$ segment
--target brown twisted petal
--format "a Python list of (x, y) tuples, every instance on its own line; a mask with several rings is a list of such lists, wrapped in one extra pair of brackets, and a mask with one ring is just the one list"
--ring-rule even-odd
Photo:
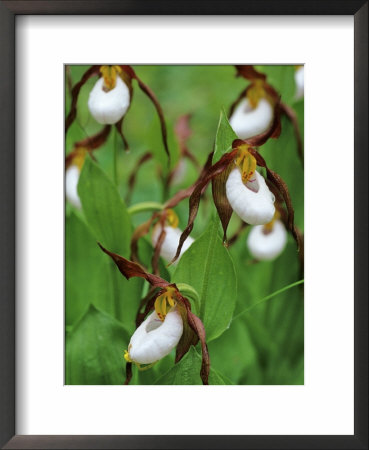
[(72, 164), (75, 157), (81, 149), (85, 149), (89, 152), (91, 157), (95, 160), (94, 156), (91, 152), (96, 149), (102, 146), (106, 141), (111, 129), (111, 125), (106, 125), (100, 132), (90, 137), (88, 137), (80, 141), (76, 142), (74, 146), (74, 150), (66, 156), (65, 161), (65, 167), (68, 168)]
[(266, 80), (266, 75), (259, 72), (254, 69), (253, 65), (235, 65), (237, 72), (237, 76), (241, 76), (246, 79), (251, 81), (257, 79)]
[(131, 66), (122, 65), (121, 67), (131, 78), (136, 80), (140, 88), (150, 99), (154, 105), (158, 115), (160, 121), (162, 137), (165, 150), (167, 154), (169, 162), (170, 160), (170, 156), (168, 143), (167, 136), (167, 130), (165, 122), (164, 115), (163, 111), (159, 102), (152, 90), (144, 83), (142, 81), (137, 75)]
[(286, 116), (290, 121), (293, 127), (295, 136), (296, 137), (298, 154), (302, 164), (302, 167), (304, 167), (304, 159), (303, 146), (301, 134), (296, 113), (291, 107), (283, 103), (280, 103), (281, 113), (285, 114)]
[(221, 221), (223, 230), (223, 242), (225, 243), (227, 239), (226, 232), (227, 232), (227, 228), (233, 212), (233, 210), (228, 200), (226, 193), (226, 183), (230, 172), (234, 166), (232, 160), (228, 165), (223, 172), (216, 176), (212, 180), (212, 191), (213, 199)]
[(138, 254), (138, 243), (139, 239), (149, 233), (150, 228), (154, 220), (158, 217), (158, 213), (154, 213), (150, 219), (137, 227), (133, 233), (131, 240), (130, 249), (131, 253), (130, 256), (131, 260), (137, 262), (139, 261)]
[(81, 88), (87, 81), (91, 77), (99, 75), (100, 65), (93, 65), (83, 74), (79, 82), (73, 87), (72, 92), (72, 98), (71, 109), (66, 119), (65, 124), (65, 133), (67, 132), (70, 126), (73, 122), (76, 116), (77, 112), (77, 106), (78, 96)]
[(119, 270), (126, 279), (129, 279), (133, 277), (140, 277), (146, 279), (153, 287), (159, 287), (176, 286), (171, 284), (165, 280), (158, 276), (149, 273), (140, 265), (134, 262), (130, 261), (123, 257), (106, 249), (99, 243), (98, 244), (103, 252), (110, 256), (117, 266)]
[(124, 385), (128, 385), (130, 382), (132, 378), (132, 363), (128, 362), (126, 364), (126, 378), (124, 382)]
[[(122, 140), (124, 147), (125, 151), (128, 152), (129, 150), (129, 144), (123, 132), (123, 123), (125, 116), (125, 115), (114, 125), (120, 136)], [(126, 112), (127, 112), (130, 106), (129, 106)]]
[(191, 345), (195, 345), (198, 339), (200, 340), (202, 351), (202, 362), (200, 374), (203, 384), (208, 385), (208, 381), (210, 369), (210, 359), (206, 341), (206, 334), (204, 326), (201, 320), (196, 315), (192, 313), (190, 303), (188, 299), (184, 297), (178, 292), (177, 299), (182, 308), (185, 308), (187, 315), (187, 320), (182, 321), (184, 324), (188, 324), (194, 333), (196, 337), (191, 336), (191, 332), (187, 329), (185, 340), (180, 344), (179, 350), (176, 355), (176, 362), (178, 362), (189, 349)]
[(146, 152), (137, 162), (133, 168), (129, 176), (128, 181), (128, 189), (126, 197), (126, 203), (129, 203), (131, 198), (134, 187), (136, 182), (136, 178), (139, 170), (144, 163), (152, 159), (152, 153), (150, 152)]
[(179, 257), (184, 242), (192, 231), (194, 221), (197, 215), (201, 196), (210, 181), (215, 177), (223, 172), (233, 160), (239, 150), (235, 149), (229, 153), (224, 154), (219, 161), (209, 167), (209, 157), (206, 165), (199, 178), (194, 185), (194, 189), (189, 199), (189, 216), (187, 225), (180, 238), (176, 254), (171, 263), (175, 262)]

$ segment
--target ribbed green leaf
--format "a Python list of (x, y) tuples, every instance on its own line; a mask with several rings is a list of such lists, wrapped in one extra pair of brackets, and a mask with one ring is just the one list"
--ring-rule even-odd
[(98, 310), (91, 304), (89, 309), (80, 321), (73, 327), (72, 331), (67, 334), (66, 341), (66, 370), (65, 374), (66, 384), (81, 385), (92, 385), (123, 384), (125, 379), (125, 362), (123, 357), (124, 349), (126, 349), (129, 341), (129, 336), (125, 329), (115, 320), (109, 315)]
[[(157, 380), (155, 384), (160, 385), (203, 385), (200, 377), (201, 361), (201, 357), (194, 347), (190, 347), (189, 352), (183, 357), (181, 361), (177, 364), (165, 374)], [(226, 379), (215, 370), (211, 368), (209, 378), (209, 385), (218, 385), (233, 384), (228, 380)]]
[(195, 288), (199, 295), (200, 299), (200, 317), (204, 324), (206, 332), (206, 337), (207, 341), (214, 339), (223, 333), (227, 328), (231, 320), (235, 305), (237, 292), (237, 284), (235, 271), (233, 263), (228, 251), (223, 245), (219, 233), (219, 220), (216, 216), (210, 223), (206, 230), (191, 246), (183, 255), (173, 275), (173, 281), (177, 283), (186, 283)]
[(97, 240), (101, 242), (103, 246), (112, 251), (126, 257), (128, 257), (131, 233), (131, 226), (130, 219), (123, 201), (120, 197), (116, 188), (112, 182), (100, 167), (88, 157), (87, 157), (82, 170), (78, 186), (78, 191), (86, 218), (89, 225), (93, 231)]
[(217, 162), (225, 152), (226, 153), (231, 150), (233, 140), (237, 139), (237, 136), (229, 123), (224, 107), (221, 111), (216, 135), (214, 155), (213, 158), (213, 163)]

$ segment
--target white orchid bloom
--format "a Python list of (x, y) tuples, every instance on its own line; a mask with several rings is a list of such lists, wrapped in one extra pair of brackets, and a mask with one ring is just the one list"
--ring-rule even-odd
[(115, 124), (124, 116), (130, 104), (130, 92), (128, 87), (124, 81), (118, 76), (116, 76), (115, 87), (109, 90), (104, 89), (104, 78), (102, 77), (97, 81), (90, 93), (88, 101), (88, 107), (91, 114), (95, 119), (98, 122), (102, 124)]
[[(178, 247), (179, 241), (182, 231), (178, 228), (174, 228), (171, 226), (164, 226), (164, 230), (166, 234), (160, 250), (160, 255), (168, 262), (172, 261), (176, 253)], [(158, 224), (153, 228), (152, 239), (152, 244), (155, 248), (156, 245), (162, 230), (162, 225)], [(190, 235), (183, 244), (179, 258), (172, 265), (176, 265), (184, 252), (191, 246), (194, 240)]]
[[(165, 236), (161, 246), (160, 252), (160, 256), (164, 258), (167, 262), (171, 262), (174, 257), (175, 257), (182, 232), (178, 227), (179, 220), (176, 214), (173, 210), (169, 209), (166, 212), (166, 221), (164, 226), (159, 222), (155, 225), (152, 234), (152, 244), (155, 248), (161, 234), (164, 228)], [(172, 265), (176, 265), (184, 252), (191, 246), (194, 241), (192, 237), (188, 236), (182, 247), (181, 252), (177, 260)]]
[(80, 173), (80, 168), (76, 165), (72, 164), (66, 169), (65, 180), (65, 192), (67, 200), (74, 206), (79, 209), (81, 209), (81, 202), (78, 193), (77, 189)]
[(132, 336), (128, 348), (128, 357), (130, 361), (140, 364), (151, 364), (167, 356), (177, 345), (183, 333), (183, 322), (180, 313), (176, 310), (169, 311), (162, 322), (155, 311), (139, 326)]
[(296, 70), (294, 75), (295, 79), (296, 87), (296, 92), (295, 97), (296, 99), (300, 99), (304, 97), (304, 66), (299, 66)]
[(252, 256), (258, 260), (263, 261), (268, 261), (274, 259), (281, 254), (285, 247), (287, 240), (287, 232), (283, 224), (280, 220), (274, 220), (270, 225), (260, 225), (252, 227), (247, 239), (247, 246)]
[(274, 203), (275, 198), (267, 186), (264, 178), (256, 171), (255, 171), (250, 179), (244, 184), (239, 167), (235, 167), (229, 174), (226, 184), (226, 196), (234, 212), (245, 222), (252, 225), (262, 225), (270, 222), (273, 218), (275, 211)]
[(263, 133), (268, 130), (272, 123), (273, 122), (274, 112), (272, 105), (267, 99), (261, 98), (255, 108), (251, 106), (249, 99), (247, 98), (241, 100), (235, 109), (229, 121), (234, 131), (240, 139), (247, 139)]

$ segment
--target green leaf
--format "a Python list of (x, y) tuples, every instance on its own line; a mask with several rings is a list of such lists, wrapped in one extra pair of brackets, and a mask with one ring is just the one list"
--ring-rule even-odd
[(109, 315), (98, 310), (91, 304), (89, 308), (83, 317), (67, 335), (66, 340), (66, 367), (65, 376), (66, 384), (79, 385), (118, 385), (123, 384), (125, 377), (125, 362), (123, 356), (124, 349), (126, 349), (129, 341), (129, 336), (125, 329), (115, 320)]
[(219, 121), (216, 135), (214, 155), (213, 158), (213, 164), (219, 160), (222, 155), (230, 151), (232, 147), (233, 140), (237, 139), (237, 136), (229, 123), (225, 110), (222, 108)]
[(109, 250), (120, 254), (125, 257), (129, 256), (129, 251), (131, 232), (131, 222), (125, 205), (113, 183), (98, 165), (89, 158), (86, 158), (80, 177), (78, 187), (78, 191), (87, 221), (98, 241)]
[[(182, 360), (156, 381), (155, 385), (203, 385), (200, 377), (201, 363), (201, 357), (194, 347), (192, 345), (189, 351), (182, 359)], [(215, 370), (211, 368), (209, 378), (209, 385), (218, 385), (233, 384), (225, 378)]]
[(200, 317), (204, 324), (206, 332), (206, 337), (207, 341), (214, 339), (222, 334), (228, 327), (231, 320), (235, 305), (237, 293), (237, 284), (235, 271), (233, 263), (228, 251), (223, 245), (219, 233), (219, 220), (216, 216), (210, 223), (206, 230), (191, 246), (183, 255), (173, 275), (173, 281), (176, 283), (186, 283), (193, 287), (198, 293), (200, 298)]
[[(78, 321), (86, 311), (90, 303), (93, 302), (101, 307), (106, 311), (110, 312), (114, 311), (113, 298), (109, 299), (105, 294), (106, 290), (106, 281), (104, 275), (104, 269), (107, 264), (104, 255), (98, 247), (94, 238), (85, 223), (72, 211), (70, 216), (66, 218), (66, 233), (65, 256), (66, 260), (65, 271), (65, 286), (66, 292), (65, 317), (66, 325), (71, 325)], [(106, 299), (106, 304), (101, 305)]]

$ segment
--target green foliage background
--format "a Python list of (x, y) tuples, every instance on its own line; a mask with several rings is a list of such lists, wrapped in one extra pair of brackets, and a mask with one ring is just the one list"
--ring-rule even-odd
[[(118, 135), (111, 131), (107, 142), (94, 153), (97, 163), (88, 158), (82, 170), (78, 190), (84, 209), (80, 212), (66, 203), (65, 314), (66, 333), (65, 384), (122, 384), (125, 377), (124, 351), (135, 328), (134, 319), (140, 299), (147, 291), (148, 285), (140, 279), (125, 280), (108, 257), (99, 250), (96, 241), (125, 257), (129, 258), (129, 244), (133, 228), (149, 218), (150, 213), (128, 214), (127, 207), (146, 201), (163, 202), (165, 194), (158, 176), (158, 169), (165, 173), (168, 167), (161, 139), (159, 122), (152, 104), (133, 81), (134, 93), (130, 109), (125, 117), (124, 130), (131, 150), (127, 154)], [(184, 255), (176, 268), (162, 266), (162, 278), (192, 285), (200, 295), (200, 305), (192, 305), (204, 323), (207, 333), (211, 364), (210, 384), (304, 384), (304, 322), (303, 285), (296, 286), (258, 304), (261, 299), (302, 278), (295, 244), (290, 235), (285, 251), (275, 261), (254, 263), (246, 247), (247, 227), (233, 246), (226, 250), (221, 243), (219, 222), (216, 216), (210, 186), (202, 201), (192, 234), (197, 241)], [(134, 66), (136, 73), (155, 93), (163, 108), (169, 131), (173, 167), (178, 158), (178, 147), (173, 130), (175, 121), (182, 115), (190, 113), (192, 134), (187, 145), (202, 164), (213, 149), (222, 107), (226, 111), (247, 83), (244, 79), (236, 78), (234, 66)], [(282, 136), (277, 140), (271, 140), (260, 149), (269, 167), (280, 174), (288, 185), (295, 209), (297, 226), (303, 231), (304, 219), (304, 177), (291, 124), (282, 118)], [(200, 384), (201, 350), (193, 349), (175, 366), (173, 353), (145, 372), (134, 370), (132, 384)], [(296, 110), (302, 132), (304, 123), (304, 101), (294, 102), (294, 66), (257, 66), (281, 95), (282, 100)], [(87, 108), (88, 95), (97, 79), (91, 78), (79, 94), (77, 118), (66, 135), (66, 154), (72, 150), (74, 143), (99, 131), (102, 127), (91, 116)], [(141, 167), (137, 177), (137, 183), (129, 204), (125, 204), (128, 176), (140, 157), (149, 149), (155, 157)], [(182, 183), (170, 189), (169, 196), (191, 184), (197, 179), (197, 171), (187, 162), (187, 171)], [(141, 239), (140, 256), (149, 268), (151, 256), (150, 239)], [(180, 228), (186, 227), (188, 214), (188, 199), (175, 208), (180, 220)], [(88, 66), (72, 66), (67, 70), (74, 86)], [(234, 214), (228, 232), (229, 237), (239, 227), (239, 220)], [(70, 109), (70, 91), (66, 81), (66, 115)], [(218, 134), (217, 144), (228, 138)], [(114, 166), (114, 153), (118, 157)]]

